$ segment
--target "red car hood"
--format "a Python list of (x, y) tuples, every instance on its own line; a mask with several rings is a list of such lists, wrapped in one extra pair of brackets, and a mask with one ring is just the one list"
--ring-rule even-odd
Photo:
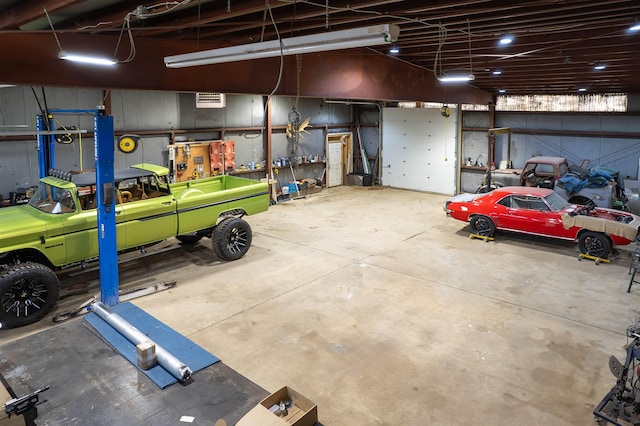
[(561, 214), (563, 225), (567, 229), (574, 226), (591, 230), (619, 236), (633, 242), (638, 234), (638, 229), (640, 225), (640, 217), (633, 214), (612, 209), (602, 208), (596, 208), (591, 211), (589, 215), (571, 215), (570, 213), (574, 212), (576, 206), (570, 206), (563, 210)]

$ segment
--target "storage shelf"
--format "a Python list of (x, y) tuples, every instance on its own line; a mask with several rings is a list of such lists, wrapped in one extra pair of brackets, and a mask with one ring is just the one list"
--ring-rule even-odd
[(460, 166), (461, 170), (467, 170), (482, 171), (486, 171), (487, 169), (485, 165), (485, 167), (473, 166)]
[(289, 169), (292, 165), (292, 167), (297, 168), (304, 166), (317, 165), (323, 165), (326, 163), (318, 161), (320, 162), (312, 162), (302, 163), (284, 166), (272, 166), (273, 169)]
[(236, 170), (233, 171), (228, 173), (230, 175), (241, 175), (255, 173), (266, 173), (266, 169), (264, 168), (261, 168), (257, 169)]

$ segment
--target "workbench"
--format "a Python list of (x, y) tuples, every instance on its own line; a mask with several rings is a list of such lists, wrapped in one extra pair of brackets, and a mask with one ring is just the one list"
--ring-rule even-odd
[(195, 425), (234, 424), (264, 398), (268, 392), (230, 368), (221, 361), (195, 373), (185, 384), (177, 383), (162, 390), (105, 342), (82, 318), (77, 318), (30, 336), (0, 345), (0, 378), (12, 396), (21, 396), (46, 386), (51, 388), (40, 394), (40, 401), (47, 401), (37, 406), (38, 415), (33, 424), (30, 419), (25, 419), (27, 424), (70, 425), (127, 425), (142, 424), (165, 425), (188, 424)]

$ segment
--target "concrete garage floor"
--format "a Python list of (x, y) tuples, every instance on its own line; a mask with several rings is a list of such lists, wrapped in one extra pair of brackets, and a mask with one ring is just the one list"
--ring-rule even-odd
[[(208, 249), (209, 239), (187, 251), (180, 249), (121, 268), (121, 284), (128, 280), (178, 280), (174, 289), (138, 299), (134, 303), (221, 358), (229, 366), (271, 392), (287, 384), (317, 403), (322, 425), (594, 425), (592, 410), (615, 383), (607, 365), (610, 354), (624, 360), (625, 329), (639, 317), (640, 285), (627, 294), (630, 247), (621, 249), (610, 265), (577, 260), (578, 248), (569, 243), (499, 234), (493, 243), (469, 239), (469, 226), (446, 216), (442, 208), (446, 196), (385, 188), (340, 187), (274, 206), (266, 213), (247, 218), (254, 231), (253, 247), (243, 259), (228, 263), (218, 262)], [(49, 324), (47, 319), (37, 325), (3, 332), (2, 340), (16, 338)]]

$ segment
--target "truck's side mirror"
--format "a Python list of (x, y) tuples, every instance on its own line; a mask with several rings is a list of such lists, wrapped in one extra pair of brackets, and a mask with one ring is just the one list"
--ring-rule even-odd
[(106, 183), (102, 184), (102, 200), (104, 205), (108, 206), (112, 204), (113, 204), (115, 197), (115, 192), (113, 183)]

